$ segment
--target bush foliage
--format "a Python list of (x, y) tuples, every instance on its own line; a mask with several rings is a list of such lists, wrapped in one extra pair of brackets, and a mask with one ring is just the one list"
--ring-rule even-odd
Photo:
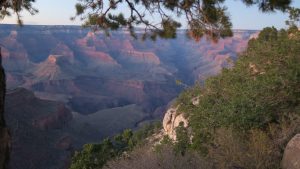
[(134, 132), (128, 129), (124, 130), (121, 134), (114, 136), (116, 137), (104, 139), (101, 143), (97, 144), (88, 144), (84, 145), (82, 150), (75, 153), (72, 159), (72, 163), (70, 169), (92, 169), (101, 168), (105, 165), (107, 161), (120, 156), (125, 152), (131, 151), (134, 148), (145, 143), (145, 139), (161, 128), (159, 123), (152, 123), (154, 124), (145, 125), (140, 129)]
[[(279, 168), (282, 154), (285, 146), (287, 142), (295, 133), (300, 131), (299, 127), (300, 99), (300, 34), (298, 29), (282, 30), (279, 31), (274, 28), (265, 28), (256, 39), (249, 40), (248, 48), (243, 54), (242, 52), (234, 67), (223, 69), (221, 74), (211, 78), (207, 79), (204, 86), (197, 85), (191, 88), (180, 95), (177, 102), (181, 104), (180, 109), (188, 116), (193, 133), (192, 148), (214, 159), (218, 159), (216, 163), (222, 164), (217, 167), (222, 168), (238, 167), (247, 168)], [(198, 106), (194, 106), (190, 101), (194, 96), (199, 96), (200, 100)], [(226, 137), (221, 133), (227, 133)], [(222, 151), (227, 153), (222, 155)]]

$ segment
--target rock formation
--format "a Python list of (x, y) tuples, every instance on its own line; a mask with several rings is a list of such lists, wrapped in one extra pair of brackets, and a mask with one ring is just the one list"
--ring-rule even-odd
[[(16, 169), (30, 169), (63, 168), (64, 162), (69, 161), (67, 157), (71, 156), (73, 143), (78, 146), (81, 146), (82, 144), (76, 135), (77, 130), (73, 130), (69, 127), (72, 119), (72, 113), (62, 102), (43, 100), (36, 97), (33, 92), (23, 88), (18, 88), (14, 90), (7, 90), (5, 102), (5, 119), (10, 130), (11, 139), (10, 160), (9, 167)], [(5, 145), (1, 139), (1, 146)], [(88, 136), (81, 136), (86, 139)]]
[(122, 53), (127, 60), (129, 61), (137, 64), (141, 63), (146, 64), (151, 64), (158, 65), (160, 64), (160, 60), (158, 56), (155, 53), (151, 52), (144, 52), (133, 50), (126, 51), (124, 50), (123, 49)]
[[(23, 87), (35, 93), (36, 97), (26, 92), (19, 91), (14, 95), (9, 92), (5, 100), (9, 103), (5, 105), (6, 111), (5, 118), (12, 135), (11, 167), (23, 169), (25, 164), (33, 166), (32, 168), (43, 168), (52, 166), (58, 167), (60, 160), (48, 157), (58, 157), (57, 152), (64, 156), (69, 153), (56, 151), (57, 147), (61, 149), (69, 149), (70, 138), (59, 140), (72, 131), (71, 135), (76, 148), (82, 144), (89, 142), (95, 142), (102, 137), (125, 128), (131, 128), (150, 120), (161, 118), (166, 108), (167, 104), (183, 90), (184, 85), (176, 85), (176, 80), (180, 80), (183, 84), (191, 85), (197, 80), (203, 80), (207, 77), (218, 73), (227, 63), (227, 58), (235, 60), (237, 51), (241, 51), (246, 45), (250, 35), (257, 31), (242, 31), (236, 36), (223, 40), (217, 44), (213, 44), (203, 38), (199, 44), (185, 39), (185, 33), (179, 33), (177, 40), (167, 40), (159, 39), (154, 43), (150, 41), (141, 42), (131, 39), (126, 32), (115, 32), (109, 37), (73, 26), (32, 26), (28, 25), (23, 28), (19, 29), (12, 25), (0, 25), (0, 43), (5, 44), (5, 50), (3, 47), (3, 64), (7, 73), (7, 88), (12, 90), (18, 87)], [(176, 140), (176, 134), (175, 130), (182, 121), (188, 127), (187, 120), (182, 112), (175, 108), (170, 108), (165, 117), (164, 124), (165, 130), (161, 132)], [(110, 129), (98, 131), (98, 124), (103, 115), (115, 119), (116, 124), (120, 124), (122, 120), (126, 121), (125, 117), (130, 117), (130, 122)], [(71, 116), (65, 111), (57, 109), (56, 101), (60, 101), (64, 104), (68, 104), (69, 108), (79, 113), (74, 119), (69, 122)], [(80, 114), (87, 115), (92, 116), (86, 120), (97, 127), (80, 123), (82, 119)], [(122, 112), (123, 117), (113, 115), (104, 109), (114, 109)], [(200, 99), (194, 98), (191, 102), (196, 106)], [(81, 127), (78, 131), (70, 127)], [(4, 83), (3, 73), (0, 80)], [(0, 123), (1, 127), (5, 127), (5, 123)], [(1, 111), (0, 121), (2, 118), (3, 111)], [(32, 157), (30, 162), (26, 157)], [(4, 90), (0, 95), (4, 96)], [(24, 100), (19, 96), (24, 96)], [(64, 127), (64, 123), (69, 123)]]
[[(168, 137), (174, 141), (176, 141), (176, 128), (179, 127), (180, 123), (183, 123), (183, 125), (185, 128), (189, 127), (189, 124), (188, 119), (185, 115), (184, 112), (180, 112), (179, 110), (180, 104), (175, 108), (173, 107), (169, 108), (165, 114), (163, 121), (163, 135), (167, 135)], [(191, 102), (194, 106), (198, 106), (200, 101), (200, 99), (199, 101), (200, 96), (196, 96), (190, 100)]]
[(299, 169), (300, 167), (300, 134), (298, 134), (292, 138), (287, 145), (285, 149), (282, 164), (282, 168), (285, 169)]
[(188, 120), (184, 117), (184, 113), (178, 111), (179, 106), (175, 107), (177, 108), (169, 108), (166, 113), (164, 117), (163, 122), (164, 133), (166, 136), (167, 134), (169, 138), (175, 141), (176, 139), (176, 128), (181, 124), (179, 123), (183, 122), (184, 127), (188, 127)]
[(61, 55), (49, 55), (48, 59), (43, 62), (39, 63), (33, 70), (32, 73), (34, 76), (36, 81), (47, 81), (52, 80), (69, 79), (74, 77), (74, 73), (75, 75), (78, 71), (76, 73), (76, 67), (71, 63), (73, 62), (72, 58), (67, 56)]

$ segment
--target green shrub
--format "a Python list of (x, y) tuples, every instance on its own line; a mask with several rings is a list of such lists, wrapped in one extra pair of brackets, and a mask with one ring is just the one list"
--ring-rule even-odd
[(129, 129), (124, 130), (122, 133), (117, 135), (111, 139), (105, 139), (99, 144), (88, 144), (84, 145), (82, 150), (77, 152), (73, 155), (70, 169), (94, 169), (101, 168), (105, 165), (108, 160), (113, 159), (120, 156), (127, 151), (131, 151), (137, 146), (144, 144), (146, 138), (151, 135), (161, 127), (156, 123), (152, 124), (146, 125), (142, 127), (138, 130), (134, 132)]
[[(291, 33), (284, 30), (279, 31), (274, 28), (267, 28), (262, 31), (257, 39), (253, 39), (249, 41), (247, 50), (241, 54), (235, 65), (231, 68), (223, 69), (221, 74), (211, 78), (207, 79), (204, 86), (197, 85), (189, 89), (179, 96), (177, 104), (181, 104), (180, 108), (189, 118), (193, 136), (191, 148), (214, 160), (218, 167), (216, 168), (230, 168), (234, 167), (241, 168), (280, 168), (280, 161), (285, 145), (292, 135), (300, 131), (298, 127), (292, 127), (300, 124), (299, 120), (300, 108), (300, 35), (299, 31)], [(194, 96), (199, 96), (199, 105), (195, 106), (190, 101)]]
[(182, 121), (176, 129), (176, 141), (174, 145), (174, 150), (176, 155), (181, 154), (182, 156), (186, 154), (185, 153), (189, 147), (190, 143), (190, 140), (188, 135), (187, 128), (185, 128), (183, 123)]

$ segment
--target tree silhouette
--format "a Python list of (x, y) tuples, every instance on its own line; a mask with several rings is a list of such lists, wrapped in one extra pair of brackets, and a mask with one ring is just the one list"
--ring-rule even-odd
[[(226, 6), (224, 4), (225, 0), (106, 0), (78, 0), (76, 7), (76, 16), (71, 18), (81, 17), (79, 18), (84, 22), (84, 26), (88, 26), (98, 30), (104, 30), (108, 35), (110, 30), (115, 30), (122, 27), (128, 28), (130, 31), (132, 36), (136, 37), (136, 32), (134, 28), (138, 26), (142, 26), (144, 30), (142, 38), (150, 38), (154, 39), (158, 36), (164, 38), (175, 38), (177, 29), (181, 27), (181, 23), (177, 22), (178, 17), (185, 17), (187, 24), (187, 34), (198, 41), (204, 35), (214, 40), (225, 37), (232, 36), (232, 24), (228, 15)], [(24, 10), (29, 12), (30, 14), (34, 14), (39, 11), (33, 7), (34, 0), (0, 0), (0, 20), (7, 16), (9, 16), (13, 13), (17, 14), (18, 23), (22, 25), (22, 20), (20, 12)], [(247, 5), (257, 5), (260, 10), (264, 12), (272, 12), (277, 10), (286, 11), (290, 6), (292, 0), (240, 0)], [(130, 13), (127, 17), (122, 10), (121, 6), (125, 6)], [(155, 21), (149, 20), (147, 16), (155, 16)]]
[(15, 13), (17, 16), (17, 20), (18, 24), (22, 25), (22, 21), (21, 17), (20, 12), (24, 10), (28, 11), (32, 15), (37, 13), (38, 11), (37, 9), (33, 8), (32, 3), (36, 2), (34, 1), (36, 0), (0, 0), (0, 19), (4, 19), (7, 16), (11, 16), (11, 14)]
[[(226, 10), (228, 9), (224, 5), (225, 0), (110, 0), (105, 2), (102, 0), (77, 0), (80, 1), (76, 6), (76, 16), (79, 16), (81, 20), (85, 21), (84, 25), (97, 30), (104, 30), (108, 35), (110, 30), (115, 30), (124, 27), (128, 28), (132, 36), (136, 37), (135, 27), (140, 26), (144, 28), (143, 39), (148, 38), (154, 39), (158, 36), (162, 38), (176, 38), (176, 30), (181, 27), (181, 23), (177, 22), (178, 17), (185, 17), (187, 24), (187, 34), (198, 41), (204, 35), (213, 40), (230, 36), (232, 36), (232, 24)], [(285, 11), (291, 3), (291, 0), (240, 0), (248, 6), (253, 5), (257, 5), (260, 10), (264, 12), (272, 12), (276, 10)], [(125, 16), (123, 11), (120, 10), (122, 6), (126, 6), (129, 11), (129, 15)], [(155, 21), (148, 20), (149, 16), (155, 16)]]
[[(0, 169), (4, 169), (8, 168), (8, 164), (10, 148), (10, 135), (4, 119), (4, 105), (5, 101), (6, 83), (5, 73), (4, 69), (2, 65), (1, 44), (0, 46), (0, 144)], [(20, 12), (24, 10), (28, 11), (30, 14), (34, 14), (38, 12), (35, 8), (32, 7), (32, 3), (36, 1), (34, 0), (0, 0), (0, 20), (4, 19), (7, 16), (9, 16), (14, 13), (17, 15), (17, 21), (19, 25), (22, 25), (22, 21), (21, 17)]]

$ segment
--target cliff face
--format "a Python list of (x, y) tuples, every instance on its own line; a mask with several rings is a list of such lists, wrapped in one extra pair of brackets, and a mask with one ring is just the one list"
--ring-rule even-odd
[[(179, 111), (180, 105), (179, 103), (176, 108), (172, 107), (167, 110), (164, 116), (163, 121), (163, 135), (167, 135), (171, 140), (176, 141), (176, 128), (180, 126), (181, 123), (183, 123), (183, 126), (186, 128), (190, 127), (189, 126), (189, 119), (186, 117), (184, 112)], [(193, 98), (189, 101), (193, 104), (191, 105), (198, 106), (199, 104), (199, 96)]]
[[(20, 88), (13, 90), (9, 90), (6, 92), (5, 107), (5, 119), (10, 130), (12, 146), (10, 152), (10, 167), (14, 169), (35, 168), (63, 168), (65, 162), (68, 162), (72, 152), (73, 143), (78, 143), (78, 141), (73, 139), (76, 131), (74, 132), (69, 126), (73, 117), (70, 110), (60, 102), (54, 101), (42, 100), (36, 97), (33, 92), (22, 88)], [(3, 142), (1, 141), (1, 147)]]
[(40, 129), (41, 130), (54, 129), (58, 129), (63, 128), (65, 124), (72, 120), (72, 115), (70, 111), (65, 107), (61, 105), (55, 110), (53, 114), (52, 114), (34, 119), (33, 124), (33, 126)]
[(188, 119), (185, 118), (183, 113), (182, 112), (178, 112), (178, 109), (179, 107), (176, 108), (169, 108), (166, 113), (164, 117), (163, 122), (164, 134), (168, 136), (171, 139), (175, 141), (176, 139), (176, 129), (182, 122), (184, 127), (188, 127)]
[(0, 50), (0, 144), (0, 168), (3, 169), (7, 168), (8, 161), (9, 157), (9, 148), (10, 138), (8, 130), (6, 127), (5, 121), (4, 118), (4, 104), (6, 87), (5, 82), (5, 74), (4, 70), (2, 66), (2, 62), (1, 47)]

